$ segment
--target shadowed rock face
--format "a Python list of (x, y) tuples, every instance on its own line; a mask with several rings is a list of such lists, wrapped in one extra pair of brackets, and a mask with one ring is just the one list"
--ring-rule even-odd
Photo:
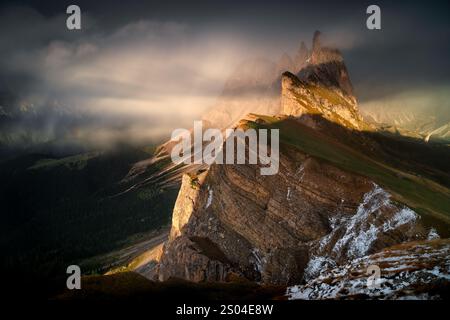
[[(298, 72), (306, 66), (308, 62), (307, 61), (309, 57), (310, 53), (305, 43), (302, 41), (300, 45), (300, 47), (293, 61), (295, 66), (294, 71)], [(288, 70), (283, 70), (283, 72), (286, 71), (290, 71)]]
[[(344, 263), (394, 244), (409, 240), (426, 238), (426, 234), (419, 222), (419, 218), (412, 210), (392, 202), (388, 193), (368, 179), (342, 170), (307, 155), (291, 147), (284, 147), (280, 157), (280, 173), (273, 176), (260, 176), (258, 165), (212, 165), (209, 170), (196, 175), (185, 175), (174, 210), (170, 239), (166, 244), (157, 272), (160, 281), (175, 277), (195, 281), (225, 281), (237, 276), (264, 283), (279, 284), (296, 284), (311, 276), (310, 263), (316, 263), (321, 256), (328, 263)], [(305, 268), (310, 274), (304, 274)]]
[(313, 38), (313, 47), (309, 63), (306, 67), (299, 70), (298, 76), (303, 80), (306, 81), (324, 85), (342, 91), (343, 94), (354, 99), (352, 84), (342, 55), (338, 49), (323, 46), (320, 39), (322, 34), (318, 31), (316, 31)]

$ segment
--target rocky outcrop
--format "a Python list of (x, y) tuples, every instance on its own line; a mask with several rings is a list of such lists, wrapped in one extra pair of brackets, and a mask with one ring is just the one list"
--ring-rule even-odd
[[(203, 118), (215, 127), (224, 128), (232, 127), (248, 113), (274, 115), (282, 113), (301, 117), (302, 105), (312, 99), (313, 105), (319, 105), (322, 109), (315, 112), (323, 112), (330, 109), (335, 115), (328, 120), (335, 120), (339, 114), (345, 121), (338, 122), (360, 130), (362, 119), (358, 113), (356, 99), (353, 94), (353, 89), (342, 54), (336, 49), (322, 45), (320, 32), (316, 30), (310, 51), (303, 41), (293, 59), (285, 52), (276, 64), (265, 59), (256, 59), (243, 62), (230, 77), (218, 102)], [(288, 88), (293, 88), (293, 83), (301, 83), (300, 88), (295, 88), (295, 94), (299, 99), (291, 99)], [(280, 105), (280, 82), (282, 92)], [(290, 81), (294, 76), (297, 80)], [(288, 101), (295, 101), (295, 103), (288, 103)]]
[(341, 53), (338, 49), (325, 46), (324, 47), (321, 41), (321, 33), (316, 31), (313, 38), (313, 46), (308, 65), (300, 70), (299, 70), (298, 75), (302, 80), (313, 83), (336, 89), (342, 92), (342, 94), (356, 101), (353, 94), (353, 89), (348, 72)]
[(295, 70), (296, 67), (294, 62), (290, 56), (286, 53), (284, 53), (279, 60), (277, 64), (277, 68), (276, 73), (278, 76), (287, 71), (294, 70)]
[[(213, 127), (225, 128), (237, 125), (241, 128), (267, 126), (285, 120), (280, 157), (279, 172), (272, 176), (260, 176), (261, 165), (213, 165), (200, 169), (191, 167), (189, 172), (183, 175), (181, 188), (174, 208), (170, 236), (155, 267), (145, 268), (147, 278), (164, 281), (175, 277), (197, 282), (210, 281), (230, 281), (242, 278), (263, 284), (298, 285), (288, 292), (291, 298), (327, 298), (326, 293), (317, 291), (322, 287), (319, 280), (328, 285), (330, 274), (324, 275), (324, 270), (338, 270), (339, 274), (365, 267), (353, 263), (375, 261), (377, 251), (382, 256), (388, 247), (406, 242), (423, 240), (436, 235), (424, 226), (419, 215), (399, 201), (415, 206), (417, 202), (407, 202), (398, 192), (397, 183), (408, 183), (405, 175), (389, 167), (370, 137), (358, 132), (367, 129), (367, 124), (362, 120), (342, 56), (338, 50), (326, 47), (321, 42), (319, 33), (315, 33), (311, 52), (303, 43), (295, 59), (285, 54), (277, 64), (261, 60), (255, 63), (247, 62), (230, 78), (218, 103), (204, 119)], [(279, 114), (275, 117), (254, 116), (238, 123), (249, 111), (267, 115)], [(166, 144), (157, 155), (165, 158), (172, 145)], [(369, 167), (365, 164), (373, 153), (377, 155)], [(178, 176), (187, 170), (173, 167)], [(280, 78), (277, 73), (291, 68), (294, 73), (284, 72)], [(394, 191), (392, 195), (375, 181)], [(330, 156), (337, 156), (340, 161), (329, 161)], [(304, 134), (303, 140), (292, 137)], [(339, 139), (347, 141), (338, 147)], [(408, 259), (406, 254), (400, 256), (400, 260)], [(388, 180), (379, 178), (386, 173)], [(312, 287), (303, 287), (306, 281)], [(369, 149), (372, 154), (364, 154)], [(407, 188), (415, 188), (411, 183)]]
[[(297, 73), (301, 70), (308, 64), (308, 60), (310, 57), (310, 53), (305, 43), (302, 41), (296, 55), (295, 54), (294, 61), (294, 73)], [(284, 71), (288, 71), (290, 70), (286, 70)]]
[(359, 113), (357, 102), (353, 93), (353, 89), (345, 63), (341, 53), (337, 49), (323, 46), (320, 32), (316, 31), (313, 38), (312, 50), (308, 57), (305, 61), (305, 65), (300, 68), (297, 74), (289, 72), (283, 72), (281, 79), (281, 96), (280, 113), (297, 117), (299, 118), (305, 115), (319, 115), (329, 121), (337, 124), (346, 128), (361, 130), (368, 127)]
[(195, 175), (185, 175), (174, 210), (172, 231), (157, 269), (159, 281), (175, 277), (196, 281), (225, 281), (239, 277), (263, 283), (278, 284), (297, 284), (313, 276), (311, 264), (343, 264), (392, 245), (406, 241), (426, 238), (427, 232), (421, 225), (419, 216), (409, 208), (391, 201), (389, 193), (366, 178), (345, 171), (308, 155), (292, 147), (283, 146), (280, 156), (280, 172), (273, 176), (260, 176), (258, 165), (212, 165), (208, 170)]
[(280, 82), (282, 73), (287, 72), (298, 73), (309, 65), (311, 53), (302, 41), (300, 47), (293, 58), (285, 52), (276, 63), (269, 60), (260, 58), (251, 59), (243, 62), (234, 70), (224, 86), (224, 89), (216, 104), (203, 116), (203, 120), (212, 124), (212, 126), (223, 129), (232, 127), (247, 114), (251, 113), (271, 115), (275, 115), (280, 113)]
[[(319, 299), (417, 299), (425, 300), (430, 299), (445, 299), (449, 297), (450, 279), (450, 239), (406, 243), (385, 249), (378, 253), (360, 258), (341, 266), (333, 266), (320, 269), (317, 276), (304, 285), (293, 286), (287, 289), (288, 299), (300, 299), (304, 300)], [(379, 277), (374, 277), (370, 270), (374, 270), (379, 267), (380, 272)]]
[(305, 115), (319, 115), (326, 119), (343, 127), (358, 130), (363, 129), (366, 125), (359, 113), (356, 101), (353, 97), (345, 94), (340, 89), (325, 86), (319, 83), (309, 82), (300, 79), (292, 73), (286, 72), (282, 75), (281, 104), (281, 113), (284, 114), (294, 116), (299, 118)]
[[(348, 78), (348, 73), (341, 55), (338, 50), (324, 46), (320, 39), (320, 32), (316, 32), (314, 36), (311, 51), (303, 41), (293, 59), (287, 53), (283, 54), (277, 64), (265, 58), (257, 58), (244, 61), (231, 73), (217, 102), (202, 118), (204, 127), (208, 127), (224, 129), (233, 127), (249, 113), (269, 115), (291, 115), (299, 118), (306, 114), (319, 114), (331, 121), (348, 128), (357, 129), (362, 129), (366, 126), (359, 115), (356, 100), (352, 94), (351, 84)], [(175, 142), (169, 141), (160, 146), (153, 157), (135, 164), (124, 180), (134, 188), (155, 181), (162, 184), (166, 187), (178, 187), (183, 172), (192, 171), (195, 167), (176, 168), (170, 163), (169, 154)], [(151, 171), (156, 167), (163, 168), (155, 172)]]
[[(299, 118), (305, 115), (319, 115), (332, 122), (347, 128), (360, 130), (367, 127), (359, 113), (356, 99), (353, 94), (353, 89), (350, 81), (348, 72), (341, 54), (337, 49), (323, 46), (321, 42), (321, 35), (318, 31), (314, 34), (313, 41), (312, 50), (304, 64), (296, 74), (289, 72), (283, 72), (281, 79), (281, 98), (280, 113), (294, 116)], [(307, 50), (305, 47), (301, 52), (304, 55)]]

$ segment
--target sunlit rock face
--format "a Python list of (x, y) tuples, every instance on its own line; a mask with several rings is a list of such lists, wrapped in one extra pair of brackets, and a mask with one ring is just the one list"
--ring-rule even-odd
[(247, 114), (252, 113), (269, 115), (284, 114), (298, 116), (306, 113), (323, 114), (326, 118), (344, 126), (358, 129), (362, 128), (362, 119), (358, 112), (357, 101), (353, 94), (353, 89), (343, 57), (337, 49), (321, 45), (321, 33), (317, 31), (314, 35), (311, 51), (302, 42), (294, 59), (284, 52), (278, 62), (274, 63), (264, 59), (256, 59), (244, 62), (232, 74), (227, 82), (217, 104), (202, 118), (214, 127), (224, 128), (233, 126)]
[[(351, 129), (364, 129), (365, 125), (359, 115), (356, 100), (352, 93), (351, 83), (341, 54), (335, 49), (323, 46), (320, 41), (320, 32), (315, 32), (311, 51), (302, 41), (296, 54), (292, 57), (285, 53), (280, 58), (277, 63), (263, 58), (257, 58), (244, 61), (232, 72), (215, 104), (202, 118), (204, 127), (224, 129), (234, 127), (250, 113), (265, 115), (289, 115), (299, 118), (307, 114), (320, 115), (330, 121)], [(159, 147), (154, 157), (134, 165), (126, 179), (138, 185), (155, 163), (164, 167), (160, 172), (151, 175), (150, 179), (162, 179), (167, 186), (178, 186), (183, 172), (191, 171), (192, 166), (175, 170), (171, 164), (160, 164), (169, 158), (174, 143), (169, 141)]]
[(358, 111), (358, 107), (354, 98), (343, 93), (341, 90), (301, 80), (292, 73), (286, 72), (282, 75), (281, 84), (281, 113), (299, 118), (305, 115), (319, 115), (324, 118), (343, 127), (353, 129), (363, 129), (365, 125)]
[[(149, 277), (163, 281), (172, 278), (180, 278), (195, 281), (229, 281), (240, 278), (265, 284), (292, 285), (314, 280), (322, 270), (342, 266), (394, 245), (409, 241), (428, 239), (429, 235), (421, 223), (420, 218), (412, 209), (392, 200), (390, 193), (370, 179), (345, 170), (315, 153), (320, 146), (314, 145), (308, 150), (284, 143), (280, 151), (279, 173), (272, 176), (260, 176), (260, 165), (212, 165), (205, 169), (184, 175), (173, 213), (171, 234), (158, 264)], [(264, 124), (266, 117), (276, 122), (284, 119), (305, 125), (308, 130), (315, 129), (311, 136), (337, 125), (336, 134), (352, 135), (357, 130), (364, 130), (366, 126), (359, 113), (356, 101), (341, 54), (336, 50), (322, 47), (318, 32), (314, 37), (312, 52), (307, 53), (302, 69), (298, 73), (285, 72), (277, 79), (278, 89), (270, 83), (275, 78), (268, 75), (290, 66), (296, 68), (299, 62), (285, 55), (277, 65), (269, 65), (253, 77), (245, 68), (254, 68), (249, 63), (224, 90), (230, 93), (228, 98), (221, 98), (222, 108), (216, 108), (208, 115), (210, 124), (237, 124), (243, 128)], [(276, 118), (253, 115), (252, 119), (235, 122), (245, 117), (242, 113), (254, 109), (254, 102), (262, 114), (278, 113)], [(294, 128), (289, 135), (304, 134), (306, 129)], [(251, 90), (258, 98), (251, 103), (255, 96), (247, 95)], [(334, 143), (327, 138), (319, 143)], [(304, 49), (299, 51), (299, 56), (306, 55)], [(240, 98), (245, 95), (248, 99), (243, 102)], [(242, 89), (247, 84), (252, 90)], [(278, 98), (272, 94), (278, 90)]]
[(324, 85), (335, 89), (339, 89), (342, 93), (350, 98), (354, 99), (353, 92), (353, 87), (342, 54), (338, 49), (325, 46), (322, 45), (321, 40), (321, 33), (316, 31), (313, 38), (313, 46), (310, 58), (308, 59), (309, 64), (307, 65), (298, 72), (299, 77), (307, 81)]
[(305, 66), (302, 67), (297, 74), (286, 72), (282, 74), (281, 83), (281, 94), (280, 113), (297, 117), (305, 115), (319, 115), (330, 121), (347, 128), (360, 130), (365, 128), (366, 125), (359, 113), (357, 102), (353, 94), (353, 89), (344, 60), (340, 52), (336, 49), (322, 46), (320, 39), (320, 32), (316, 32), (313, 39), (313, 48)]
[(174, 277), (197, 281), (225, 281), (239, 277), (262, 283), (279, 284), (298, 284), (305, 279), (313, 277), (317, 264), (337, 265), (345, 263), (395, 244), (410, 240), (425, 239), (427, 234), (421, 225), (418, 215), (408, 208), (391, 201), (389, 193), (368, 179), (342, 170), (287, 146), (281, 154), (279, 174), (274, 176), (260, 176), (258, 165), (212, 165), (209, 170), (195, 175), (184, 175), (182, 186), (174, 209), (173, 224), (170, 240), (166, 243), (156, 276), (160, 281)]
[[(223, 128), (232, 127), (247, 114), (252, 113), (270, 115), (275, 115), (280, 113), (280, 105), (281, 75), (285, 72), (290, 72), (297, 74), (303, 70), (314, 65), (312, 57), (316, 57), (317, 63), (322, 63), (323, 57), (335, 49), (319, 48), (316, 44), (316, 50), (309, 50), (303, 41), (301, 43), (299, 49), (293, 57), (285, 53), (275, 62), (266, 59), (258, 58), (248, 60), (241, 63), (232, 73), (226, 83), (223, 91), (216, 104), (204, 115), (203, 120), (207, 121), (214, 127)], [(319, 42), (318, 32), (314, 39), (314, 43)]]
[[(389, 246), (411, 240), (425, 239), (427, 234), (422, 226), (418, 215), (410, 209), (392, 201), (389, 193), (369, 179), (343, 170), (286, 144), (281, 150), (279, 173), (273, 176), (261, 176), (259, 165), (212, 165), (205, 171), (195, 174), (185, 175), (174, 210), (172, 232), (154, 276), (160, 280), (166, 280), (173, 277), (196, 281), (226, 281), (237, 277), (268, 284), (297, 284), (312, 277), (323, 267), (343, 264)], [(314, 127), (313, 115), (347, 129), (360, 130), (366, 127), (360, 116), (342, 56), (337, 50), (323, 47), (320, 42), (320, 34), (316, 32), (311, 53), (302, 46), (298, 56), (307, 57), (297, 75), (285, 71), (278, 80), (279, 114), (294, 117), (303, 122), (310, 118), (312, 123), (306, 125)], [(262, 81), (260, 71), (253, 80), (242, 78), (238, 74), (225, 90), (239, 92), (246, 84), (254, 90), (261, 90), (261, 96), (274, 90), (269, 81)], [(223, 101), (223, 109), (212, 109), (216, 116), (208, 118), (214, 123), (222, 116), (230, 124), (249, 106), (236, 99), (236, 109)], [(300, 63), (284, 56), (277, 66), (266, 67), (263, 79), (269, 79), (270, 70), (280, 70), (290, 66), (294, 68)], [(270, 114), (262, 99), (263, 114)], [(245, 127), (245, 119), (238, 124)], [(243, 66), (243, 75), (248, 75)]]

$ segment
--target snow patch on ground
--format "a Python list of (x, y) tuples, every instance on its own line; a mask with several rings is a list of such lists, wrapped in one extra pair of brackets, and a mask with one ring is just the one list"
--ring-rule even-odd
[(407, 224), (415, 221), (418, 217), (416, 213), (412, 210), (408, 208), (404, 208), (397, 212), (392, 219), (384, 223), (383, 228), (383, 232), (387, 232), (387, 231), (395, 229), (405, 224)]
[(266, 264), (266, 260), (264, 256), (261, 253), (259, 249), (255, 248), (251, 250), (253, 259), (256, 271), (257, 271), (261, 273), (264, 269), (264, 265)]
[(291, 198), (290, 199), (291, 193), (291, 189), (289, 186), (287, 190), (286, 200), (288, 200), (288, 202)]
[(336, 265), (335, 261), (327, 257), (318, 256), (320, 257), (313, 256), (306, 267), (304, 272), (304, 276), (305, 280), (307, 280), (315, 278), (319, 276), (321, 272), (322, 272), (331, 268), (335, 267)]
[(207, 202), (205, 208), (206, 209), (212, 204), (213, 196), (213, 191), (210, 187), (209, 185), (208, 187), (208, 195)]
[(367, 230), (362, 230), (351, 239), (347, 254), (348, 257), (360, 257), (366, 254), (375, 240), (377, 240), (377, 236), (379, 231), (375, 225), (370, 225), (370, 228)]
[(392, 210), (396, 208), (390, 200), (390, 194), (374, 183), (374, 188), (365, 194), (356, 212), (353, 216), (349, 217), (337, 215), (329, 219), (332, 230), (329, 234), (323, 237), (319, 242), (318, 256), (337, 235), (341, 235), (334, 245), (332, 251), (334, 256), (338, 257), (343, 255), (349, 258), (356, 258), (364, 256), (370, 249), (372, 245), (377, 239), (380, 233), (396, 229), (403, 225), (415, 222), (419, 216), (412, 210), (406, 207), (401, 209), (386, 221), (382, 222), (383, 218), (379, 210), (386, 209)]
[(437, 231), (435, 230), (437, 229), (431, 228), (428, 235), (427, 239), (430, 240), (439, 239), (440, 237)]
[(448, 280), (450, 281), (450, 277), (449, 270), (448, 266), (446, 272), (442, 270), (438, 267), (437, 266), (430, 270), (425, 270), (429, 273), (436, 277)]
[(298, 169), (296, 172), (297, 175), (300, 175), (299, 180), (302, 181), (304, 174), (304, 165), (302, 164)]
[[(439, 294), (435, 290), (433, 294), (423, 291), (427, 288), (446, 288), (450, 283), (450, 262), (448, 258), (450, 254), (450, 245), (448, 242), (443, 244), (417, 245), (413, 243), (407, 249), (397, 250), (387, 250), (376, 254), (355, 259), (345, 265), (330, 267), (326, 270), (322, 270), (315, 278), (307, 280), (307, 284), (288, 287), (286, 294), (289, 299), (301, 299), (305, 300), (320, 299), (336, 299), (354, 297), (361, 295), (371, 299), (402, 299), (406, 300), (417, 299), (440, 299)], [(368, 286), (368, 268), (372, 265), (384, 266), (381, 270), (381, 276), (377, 281), (377, 287)], [(314, 269), (320, 268), (321, 257), (313, 257), (307, 268)], [(415, 291), (417, 288), (422, 291)]]
[(360, 257), (367, 253), (372, 243), (377, 239), (378, 229), (375, 225), (371, 224), (367, 229), (364, 226), (365, 222), (368, 221), (369, 216), (373, 214), (383, 206), (391, 206), (389, 198), (389, 194), (377, 185), (374, 185), (374, 189), (365, 194), (362, 202), (359, 206), (355, 215), (351, 217), (346, 226), (346, 230), (344, 236), (337, 241), (333, 249), (335, 253), (339, 252), (346, 246), (348, 247), (347, 254), (348, 257)]

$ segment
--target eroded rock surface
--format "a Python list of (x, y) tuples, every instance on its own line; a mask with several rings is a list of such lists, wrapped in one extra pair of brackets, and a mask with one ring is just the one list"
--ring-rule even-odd
[[(444, 299), (449, 297), (450, 281), (450, 239), (406, 243), (383, 250), (378, 253), (360, 258), (338, 267), (321, 268), (316, 278), (312, 279), (305, 285), (295, 286), (288, 288), (287, 295), (290, 299), (301, 299), (305, 300), (316, 299), (419, 299)], [(369, 266), (376, 266), (380, 268), (380, 275), (375, 279), (369, 271)]]
[(280, 156), (280, 172), (273, 176), (260, 176), (258, 165), (212, 165), (209, 170), (196, 175), (185, 175), (174, 210), (172, 231), (158, 267), (158, 279), (165, 280), (174, 277), (197, 281), (226, 281), (234, 277), (242, 277), (256, 282), (279, 284), (297, 284), (310, 277), (311, 265), (321, 259), (328, 264), (342, 264), (401, 242), (427, 238), (427, 231), (421, 226), (419, 216), (409, 208), (391, 201), (389, 193), (368, 179), (345, 171), (286, 146)]
[(307, 82), (300, 79), (292, 73), (286, 72), (282, 75), (281, 84), (282, 82), (281, 103), (281, 113), (292, 116), (301, 117), (304, 115), (319, 115), (332, 122), (340, 125), (346, 128), (355, 129), (362, 129), (365, 125), (362, 118), (359, 113), (356, 101), (352, 96), (346, 94), (340, 89), (333, 87), (327, 87), (322, 84), (318, 84), (314, 82)]

